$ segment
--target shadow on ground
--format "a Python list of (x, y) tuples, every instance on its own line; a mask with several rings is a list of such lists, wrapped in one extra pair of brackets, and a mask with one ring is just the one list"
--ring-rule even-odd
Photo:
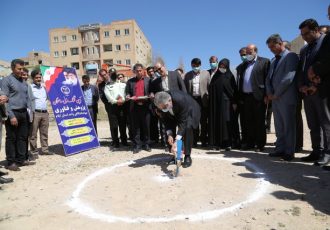
[(272, 184), (282, 186), (288, 189), (295, 190), (293, 191), (275, 191), (271, 193), (275, 198), (283, 200), (301, 200), (307, 202), (316, 210), (329, 215), (330, 213), (330, 173), (326, 171), (322, 170), (322, 168), (315, 166), (311, 163), (303, 163), (297, 158), (290, 162), (281, 161), (279, 158), (272, 158), (267, 155), (274, 148), (269, 146), (264, 152), (242, 151), (235, 150), (223, 152), (215, 151), (210, 151), (206, 154), (217, 154), (222, 155), (227, 158), (247, 158), (246, 162), (236, 162), (232, 164), (239, 167), (244, 167), (251, 172), (238, 175), (247, 178), (257, 178), (252, 169), (247, 165), (253, 164), (260, 168), (266, 175), (265, 180), (269, 181)]

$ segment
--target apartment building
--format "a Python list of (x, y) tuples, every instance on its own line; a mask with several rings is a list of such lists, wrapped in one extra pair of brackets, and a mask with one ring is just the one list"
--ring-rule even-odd
[(135, 20), (123, 20), (121, 21), (114, 21), (107, 25), (103, 25), (98, 23), (94, 24), (82, 25), (75, 29), (67, 28), (57, 28), (49, 30), (49, 40), (51, 63), (56, 66), (66, 66), (75, 68), (80, 76), (86, 73), (92, 75), (97, 74), (97, 72), (104, 64), (113, 65), (116, 69), (121, 70), (128, 69), (136, 63), (141, 63), (145, 65), (151, 64), (152, 60), (152, 48), (150, 43), (138, 25)]

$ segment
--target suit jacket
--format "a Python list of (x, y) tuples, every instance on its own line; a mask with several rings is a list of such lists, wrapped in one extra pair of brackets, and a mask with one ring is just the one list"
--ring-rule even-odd
[(266, 89), (267, 95), (273, 95), (279, 98), (275, 100), (278, 100), (287, 104), (297, 104), (297, 95), (298, 91), (297, 88), (295, 75), (299, 60), (298, 55), (292, 52), (285, 50), (282, 54), (281, 58), (278, 62), (275, 70), (274, 67), (274, 63), (276, 59), (274, 57), (271, 62), (269, 72), (266, 81)]
[[(200, 92), (202, 100), (202, 103), (204, 107), (208, 107), (208, 99), (209, 95), (208, 94), (208, 90), (210, 82), (210, 74), (209, 72), (205, 70), (201, 70), (200, 73), (200, 77), (199, 82)], [(192, 71), (190, 71), (185, 75), (184, 80), (185, 86), (187, 90), (188, 94), (190, 94), (192, 97), (193, 95), (193, 79), (195, 75), (196, 74)]]
[(330, 83), (329, 79), (330, 69), (329, 64), (330, 66), (330, 60), (329, 62), (330, 56), (329, 52), (330, 46), (330, 38), (329, 34), (327, 35), (321, 35), (315, 47), (309, 57), (306, 61), (306, 53), (309, 45), (306, 45), (301, 49), (300, 54), (300, 59), (297, 72), (298, 84), (299, 88), (303, 86), (309, 86), (313, 84), (308, 80), (307, 75), (307, 71), (310, 66), (313, 66), (313, 70), (321, 77), (321, 82), (318, 86), (318, 91), (321, 98), (329, 97), (329, 91)]
[[(254, 96), (256, 100), (263, 100), (264, 97), (266, 93), (265, 90), (265, 82), (268, 72), (270, 63), (269, 59), (257, 56), (254, 66), (252, 70), (250, 80), (251, 80), (253, 95)], [(244, 62), (240, 71), (238, 74), (239, 74), (239, 96), (241, 100), (244, 97), (243, 92), (243, 84), (245, 72), (249, 64), (249, 62)]]
[[(136, 81), (137, 83), (137, 79), (135, 76), (127, 81), (125, 90), (126, 96), (128, 95), (131, 97), (136, 95), (135, 89)], [(150, 90), (149, 92), (150, 82), (150, 78), (146, 77), (144, 77), (144, 94), (145, 96), (149, 96)], [(133, 100), (130, 100), (129, 103), (129, 109), (131, 112), (134, 107), (134, 103), (135, 104)], [(149, 100), (146, 100), (145, 103), (148, 107), (149, 103)]]
[[(7, 119), (8, 116), (7, 113), (5, 104), (1, 104), (3, 105), (0, 105), (0, 123), (3, 120)], [(1, 95), (5, 95), (6, 94), (2, 91), (1, 87), (2, 89), (2, 77), (0, 80), (0, 97)], [(2, 126), (2, 122), (0, 125), (1, 126)], [(1, 133), (0, 136), (1, 138)], [(0, 142), (1, 144), (1, 140)], [(1, 145), (0, 147), (1, 149)]]
[[(98, 88), (94, 85), (90, 85), (92, 93), (92, 106), (95, 113), (98, 113), (98, 102), (100, 97)], [(81, 88), (83, 92), (84, 90), (84, 86), (82, 84)]]
[(177, 135), (184, 136), (185, 132), (187, 128), (192, 128), (196, 129), (198, 127), (200, 120), (200, 107), (196, 101), (188, 94), (181, 91), (170, 91), (168, 92), (171, 96), (173, 105), (172, 111), (173, 109), (174, 116), (169, 112), (161, 112), (161, 116), (163, 119), (165, 125), (166, 131), (170, 130), (177, 125), (178, 127)]
[[(168, 81), (168, 87), (170, 91), (173, 90), (179, 90), (185, 92), (187, 92), (185, 85), (179, 73), (175, 71), (168, 71), (168, 77), (167, 75)], [(152, 80), (150, 90), (150, 92), (156, 93), (164, 90), (162, 86), (162, 81), (161, 77), (157, 77), (156, 79)]]

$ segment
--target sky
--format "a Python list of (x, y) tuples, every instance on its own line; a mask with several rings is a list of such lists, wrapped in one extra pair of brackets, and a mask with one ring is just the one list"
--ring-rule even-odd
[(227, 58), (231, 61), (231, 69), (240, 63), (238, 49), (251, 43), (256, 44), (259, 50), (259, 55), (268, 58), (274, 57), (264, 42), (271, 34), (279, 33), (283, 39), (291, 41), (300, 34), (298, 27), (301, 22), (308, 18), (315, 18), (320, 25), (329, 24), (327, 17), (328, 0), (279, 0), (275, 1), (263, 0), (233, 0), (229, 1), (217, 0), (168, 0), (164, 1), (156, 0), (95, 0), (91, 1), (83, 0), (58, 0), (54, 1), (36, 0), (0, 0), (0, 59), (10, 61), (15, 58), (24, 57), (32, 50), (49, 52), (49, 43), (48, 30), (52, 28), (70, 27), (75, 28), (83, 24), (97, 23), (108, 24), (115, 20), (135, 19), (152, 46), (154, 54), (163, 58), (168, 69), (176, 69), (182, 59), (186, 71), (191, 70), (190, 61), (196, 57), (202, 59), (202, 69), (209, 69), (209, 57), (214, 55), (220, 59)]

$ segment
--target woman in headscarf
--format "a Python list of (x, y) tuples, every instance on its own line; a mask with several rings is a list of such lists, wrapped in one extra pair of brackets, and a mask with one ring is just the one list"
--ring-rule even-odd
[(235, 78), (230, 69), (230, 61), (227, 59), (223, 59), (219, 62), (217, 70), (212, 79), (210, 83), (209, 90), (209, 98), (210, 102), (209, 109), (210, 113), (209, 120), (209, 141), (210, 145), (217, 149), (224, 148), (222, 149), (230, 150), (231, 142), (232, 129), (230, 121), (231, 115), (234, 108), (235, 110), (237, 105), (236, 101), (237, 89)]

